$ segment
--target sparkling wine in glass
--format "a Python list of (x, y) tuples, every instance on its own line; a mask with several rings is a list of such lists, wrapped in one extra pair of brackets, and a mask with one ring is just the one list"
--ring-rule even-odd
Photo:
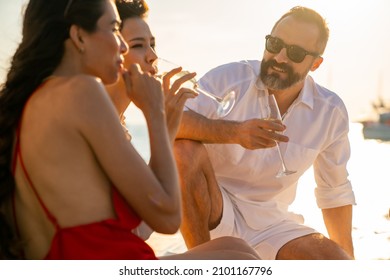
[[(199, 87), (197, 80), (194, 78), (186, 82), (191, 83), (194, 90), (199, 93), (211, 99), (217, 103), (217, 113), (218, 117), (223, 117), (230, 113), (230, 112), (234, 106), (236, 100), (235, 91), (230, 91), (226, 93), (221, 97), (215, 95)], [(155, 60), (154, 65), (157, 74), (156, 75), (157, 77), (161, 77), (171, 70), (180, 66), (163, 58), (159, 58)], [(189, 73), (189, 71), (184, 70), (174, 76), (177, 78), (179, 78)]]
[[(265, 118), (269, 120), (273, 120), (277, 121), (282, 122), (282, 119), (279, 108), (274, 95), (272, 94), (268, 94), (260, 98), (262, 98), (262, 109), (265, 113)], [(280, 148), (279, 144), (276, 140), (276, 145), (279, 157), (281, 161), (282, 167), (279, 171), (276, 176), (278, 178), (296, 173), (298, 171), (290, 170), (288, 169), (285, 162), (282, 154)]]

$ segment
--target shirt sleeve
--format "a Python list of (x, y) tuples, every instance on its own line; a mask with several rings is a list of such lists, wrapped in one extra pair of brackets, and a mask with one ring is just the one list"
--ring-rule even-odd
[(314, 172), (317, 185), (315, 192), (318, 207), (322, 209), (333, 208), (348, 205), (356, 205), (355, 198), (351, 183), (348, 178), (347, 165), (350, 155), (350, 145), (348, 137), (349, 125), (348, 116), (345, 107), (336, 107), (335, 109), (329, 117), (331, 118), (329, 128), (323, 132), (328, 138), (327, 144), (323, 150), (318, 156), (314, 164)]
[[(221, 81), (225, 75), (225, 72), (228, 67), (227, 65), (225, 66), (220, 66), (211, 70), (201, 77), (197, 84), (198, 87), (214, 96), (222, 96), (223, 88), (223, 84)], [(216, 101), (200, 93), (197, 97), (193, 99), (189, 99), (186, 103), (187, 108), (205, 116), (209, 118), (214, 119), (218, 118), (217, 114), (216, 114), (218, 106)]]

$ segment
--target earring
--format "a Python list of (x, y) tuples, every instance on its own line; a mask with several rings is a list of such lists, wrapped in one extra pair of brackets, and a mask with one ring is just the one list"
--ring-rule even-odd
[(79, 53), (83, 54), (85, 52), (84, 48), (80, 48), (78, 49)]

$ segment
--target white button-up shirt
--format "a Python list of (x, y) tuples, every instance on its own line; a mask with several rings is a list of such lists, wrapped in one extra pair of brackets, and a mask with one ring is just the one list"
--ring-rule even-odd
[[(316, 184), (315, 194), (319, 208), (332, 208), (356, 203), (346, 167), (350, 154), (350, 147), (348, 137), (349, 123), (347, 111), (341, 99), (334, 93), (318, 85), (309, 75), (300, 94), (287, 111), (283, 121), (287, 128), (284, 132), (290, 139), (288, 143), (280, 143), (280, 147), (287, 166), (297, 171), (295, 174), (279, 178), (274, 177), (281, 168), (281, 163), (276, 146), (272, 148), (255, 150), (248, 150), (237, 144), (205, 144), (220, 186), (224, 188), (245, 219), (248, 225), (255, 229), (262, 229), (288, 218), (303, 222), (302, 217), (289, 212), (288, 208), (295, 198), (298, 180), (305, 171), (313, 165)], [(224, 119), (239, 121), (260, 117), (259, 95), (266, 94), (267, 89), (258, 78), (260, 67), (260, 61), (241, 61), (220, 66), (207, 73), (199, 82), (199, 86), (219, 96), (233, 89), (236, 93), (236, 105)], [(185, 104), (191, 109), (207, 117), (216, 119), (216, 103), (209, 98), (201, 95)]]

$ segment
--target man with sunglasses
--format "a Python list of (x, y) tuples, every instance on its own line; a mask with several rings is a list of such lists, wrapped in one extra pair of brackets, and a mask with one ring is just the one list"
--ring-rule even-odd
[[(351, 233), (352, 227), (352, 206), (356, 203), (346, 168), (350, 155), (348, 135), (348, 115), (342, 100), (334, 93), (315, 83), (308, 73), (317, 70), (323, 60), (322, 55), (325, 49), (329, 35), (327, 24), (317, 12), (304, 7), (294, 7), (277, 21), (270, 34), (265, 37), (265, 49), (262, 61), (243, 61), (220, 66), (207, 73), (200, 81), (200, 86), (216, 94), (234, 90), (237, 96), (236, 105), (226, 117), (219, 120), (215, 113), (216, 106), (207, 98), (199, 96), (188, 104), (175, 145), (175, 154), (181, 178), (183, 205), (183, 221), (181, 230), (186, 243), (189, 248), (219, 236), (231, 235), (243, 238), (254, 247), (262, 259), (354, 259)], [(329, 238), (303, 224), (303, 217), (289, 211), (289, 207), (294, 201), (299, 178), (312, 166), (316, 182), (315, 194), (318, 206), (322, 211)], [(284, 122), (261, 119), (261, 97), (274, 93)], [(298, 172), (281, 178), (275, 176), (282, 166), (274, 142), (279, 141), (280, 150), (288, 167)]]

